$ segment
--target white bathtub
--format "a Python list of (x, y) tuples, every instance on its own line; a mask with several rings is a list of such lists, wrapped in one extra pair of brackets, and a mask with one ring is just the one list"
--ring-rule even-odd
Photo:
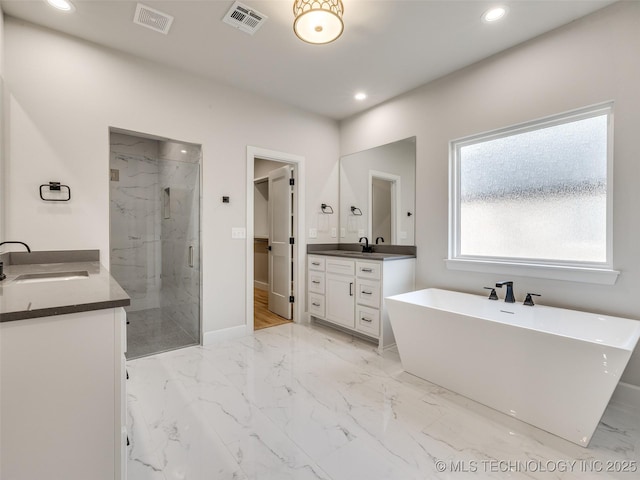
[(389, 297), (385, 300), (404, 369), (408, 372), (580, 445), (587, 446), (640, 337), (640, 321), (536, 305), (532, 307), (489, 300), (483, 296), (436, 289), (428, 289)]

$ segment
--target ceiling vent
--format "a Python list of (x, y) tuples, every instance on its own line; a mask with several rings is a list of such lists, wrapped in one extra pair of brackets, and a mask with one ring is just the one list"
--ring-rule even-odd
[(134, 23), (164, 34), (167, 35), (174, 19), (174, 17), (140, 3), (138, 3), (136, 9), (134, 17)]
[(255, 10), (248, 6), (236, 1), (225, 15), (222, 21), (248, 34), (253, 35), (256, 31), (260, 29), (263, 24), (268, 18), (267, 16)]

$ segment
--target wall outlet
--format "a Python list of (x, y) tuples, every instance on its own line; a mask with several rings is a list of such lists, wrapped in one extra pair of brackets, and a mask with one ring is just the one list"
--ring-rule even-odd
[(361, 238), (365, 236), (365, 230), (363, 229), (359, 229), (358, 232), (358, 237)]
[(232, 230), (232, 239), (245, 239), (246, 237), (246, 229), (243, 227), (233, 227)]
[(340, 229), (340, 236), (341, 238), (345, 238), (346, 236), (346, 228), (342, 227)]
[(400, 239), (404, 239), (403, 240), (407, 239), (407, 232), (405, 231), (401, 231), (400, 234)]
[(336, 227), (332, 227), (331, 230), (331, 236), (332, 238), (336, 238), (337, 236), (337, 229)]
[(309, 238), (317, 238), (317, 229), (315, 228), (310, 228), (309, 231)]

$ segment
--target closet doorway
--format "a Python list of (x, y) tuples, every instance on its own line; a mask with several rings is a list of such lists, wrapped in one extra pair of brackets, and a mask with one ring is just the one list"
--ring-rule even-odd
[(293, 259), (295, 240), (294, 234), (295, 214), (294, 210), (295, 198), (295, 166), (288, 163), (259, 158), (254, 158), (254, 330), (265, 328), (291, 322), (293, 317), (292, 307), (294, 266)]

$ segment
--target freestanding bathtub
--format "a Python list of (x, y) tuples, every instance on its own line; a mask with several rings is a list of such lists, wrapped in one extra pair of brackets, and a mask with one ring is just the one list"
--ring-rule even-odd
[(640, 337), (640, 321), (537, 305), (532, 307), (500, 301), (490, 301), (487, 297), (437, 289), (427, 289), (389, 297), (385, 299), (404, 370), (410, 373), (582, 446), (587, 446)]

